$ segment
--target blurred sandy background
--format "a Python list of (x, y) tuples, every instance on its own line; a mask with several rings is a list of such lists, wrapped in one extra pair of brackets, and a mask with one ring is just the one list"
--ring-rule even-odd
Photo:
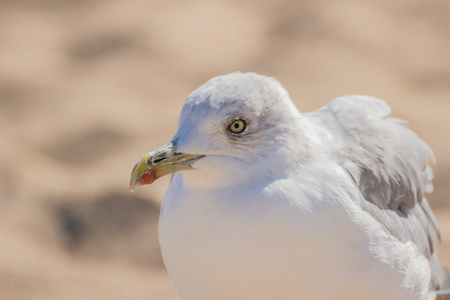
[(412, 129), (429, 144), (436, 154), (435, 192), (428, 197), (440, 224), (445, 244), (439, 250), (443, 261), (450, 262), (450, 134), (450, 0), (309, 1), (243, 0), (239, 1), (63, 0), (0, 0), (0, 300), (41, 299), (179, 299), (172, 283), (163, 266), (157, 241), (157, 223), (160, 203), (169, 180), (165, 178), (132, 194), (127, 189), (131, 169), (140, 155), (169, 141), (176, 129), (178, 114), (187, 95), (210, 77), (236, 71), (252, 71), (276, 77), (282, 82), (301, 111), (317, 109), (332, 99), (347, 94), (368, 94), (388, 100), (395, 116), (409, 121)]

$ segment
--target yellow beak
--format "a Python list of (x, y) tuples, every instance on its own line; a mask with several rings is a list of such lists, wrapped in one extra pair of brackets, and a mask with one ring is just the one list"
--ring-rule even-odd
[(157, 179), (165, 175), (184, 170), (191, 169), (193, 162), (205, 156), (203, 155), (195, 155), (179, 153), (175, 152), (175, 143), (169, 143), (142, 156), (132, 170), (130, 181), (130, 191), (134, 191), (134, 187), (152, 183)]

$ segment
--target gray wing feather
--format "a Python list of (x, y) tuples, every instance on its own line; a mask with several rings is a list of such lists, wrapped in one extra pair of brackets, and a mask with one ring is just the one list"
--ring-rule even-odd
[(424, 192), (431, 192), (433, 187), (431, 182), (433, 175), (429, 162), (435, 160), (431, 149), (411, 131), (404, 126), (405, 122), (388, 116), (391, 108), (383, 101), (372, 97), (362, 96), (346, 96), (332, 101), (321, 109), (312, 114), (318, 119), (331, 135), (332, 143), (332, 153), (352, 178), (359, 188), (361, 196), (358, 200), (362, 208), (370, 213), (377, 220), (393, 235), (402, 241), (411, 241), (415, 243), (422, 254), (429, 258), (432, 269), (432, 288), (442, 287), (443, 282), (442, 269), (435, 253), (434, 234), (440, 242), (439, 229), (435, 218), (424, 196)]

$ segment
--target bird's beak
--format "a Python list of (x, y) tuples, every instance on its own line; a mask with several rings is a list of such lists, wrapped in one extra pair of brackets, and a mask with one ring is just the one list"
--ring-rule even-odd
[(193, 162), (205, 156), (203, 155), (196, 155), (180, 153), (176, 152), (176, 147), (174, 143), (171, 142), (142, 156), (132, 170), (130, 181), (130, 191), (134, 191), (134, 187), (152, 183), (157, 179), (165, 175), (184, 170), (191, 169)]

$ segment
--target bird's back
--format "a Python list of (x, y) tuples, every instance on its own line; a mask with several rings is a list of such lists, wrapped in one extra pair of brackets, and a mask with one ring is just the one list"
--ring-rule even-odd
[(439, 289), (445, 287), (448, 281), (438, 260), (435, 249), (434, 235), (440, 242), (440, 235), (438, 225), (423, 193), (432, 191), (432, 172), (429, 162), (434, 160), (433, 153), (425, 143), (411, 131), (403, 126), (405, 122), (389, 117), (390, 107), (383, 101), (375, 98), (364, 96), (346, 96), (332, 101), (321, 109), (308, 115), (311, 119), (329, 133), (330, 153), (348, 173), (359, 188), (361, 197), (356, 199), (364, 210), (368, 212), (394, 236), (403, 242), (413, 242), (417, 247), (420, 253), (430, 260), (432, 276), (430, 285), (431, 289)]

